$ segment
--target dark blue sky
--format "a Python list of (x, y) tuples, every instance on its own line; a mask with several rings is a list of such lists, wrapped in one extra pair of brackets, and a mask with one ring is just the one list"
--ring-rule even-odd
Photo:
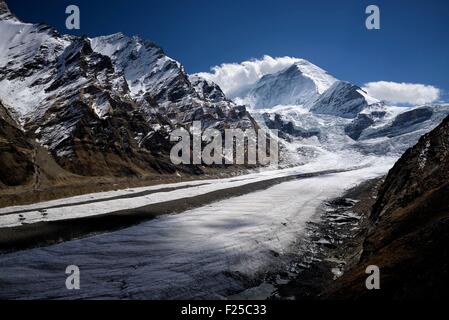
[[(238, 62), (252, 58), (258, 58), (266, 54), (274, 56), (293, 56), (307, 59), (327, 70), (337, 77), (360, 85), (370, 81), (381, 80), (430, 84), (443, 89), (446, 97), (449, 90), (449, 1), (445, 0), (339, 0), (270, 0), (132, 0), (128, 1), (84, 0), (6, 0), (13, 12), (23, 20), (29, 22), (46, 22), (54, 26), (63, 33), (73, 33), (65, 29), (65, 7), (69, 4), (78, 4), (81, 10), (81, 34), (92, 36), (121, 32), (153, 40), (164, 48), (168, 55), (180, 61), (190, 73), (209, 70), (211, 66), (227, 62)], [(370, 4), (376, 4), (380, 7), (382, 30), (369, 32), (365, 27), (365, 7)]]

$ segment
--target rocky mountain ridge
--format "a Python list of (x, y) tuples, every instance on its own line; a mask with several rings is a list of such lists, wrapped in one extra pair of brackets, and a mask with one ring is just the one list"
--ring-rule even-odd
[(172, 144), (169, 140), (169, 134), (175, 127), (190, 127), (193, 121), (201, 120), (204, 128), (213, 127), (222, 130), (229, 127), (254, 128), (254, 122), (243, 106), (238, 106), (221, 95), (218, 86), (209, 92), (211, 84), (204, 86), (199, 85), (200, 79), (195, 79), (195, 88), (180, 63), (166, 56), (162, 49), (152, 42), (118, 34), (93, 39), (62, 35), (48, 25), (23, 23), (12, 14), (4, 1), (0, 1), (0, 100), (17, 125), (29, 138), (47, 149), (62, 168), (72, 173), (83, 176), (140, 176), (149, 174), (170, 173), (192, 169), (173, 166), (168, 157)]

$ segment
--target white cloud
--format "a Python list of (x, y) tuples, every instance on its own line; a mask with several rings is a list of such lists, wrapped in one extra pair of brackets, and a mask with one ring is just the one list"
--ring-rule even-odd
[(401, 83), (382, 81), (377, 82), (372, 82), (365, 84), (363, 89), (370, 95), (380, 100), (383, 100), (392, 103), (402, 103), (406, 104), (419, 105), (433, 102), (439, 99), (440, 95), (440, 89), (430, 85), (406, 83)]
[(225, 93), (228, 96), (232, 98), (241, 90), (248, 86), (257, 82), (262, 77), (267, 74), (271, 74), (287, 68), (297, 62), (301, 61), (301, 59), (285, 56), (287, 57), (278, 57), (276, 58), (266, 55), (261, 59), (256, 59), (239, 63), (227, 63), (213, 67), (209, 73), (207, 72), (198, 73), (197, 75), (214, 82), (218, 84)]

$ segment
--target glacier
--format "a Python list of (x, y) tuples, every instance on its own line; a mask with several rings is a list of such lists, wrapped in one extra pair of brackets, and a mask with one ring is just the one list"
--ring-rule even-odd
[[(289, 253), (289, 248), (304, 235), (305, 224), (313, 219), (317, 209), (326, 199), (338, 196), (345, 190), (366, 180), (384, 174), (395, 161), (376, 161), (367, 167), (347, 172), (330, 174), (283, 183), (265, 190), (226, 200), (178, 214), (165, 216), (126, 229), (42, 248), (37, 248), (9, 254), (0, 255), (0, 298), (13, 299), (25, 296), (29, 299), (222, 299), (246, 289), (248, 281), (257, 281), (259, 275), (278, 266), (281, 260), (277, 257)], [(81, 291), (74, 292), (64, 289), (64, 271), (67, 265), (78, 265), (81, 271)]]

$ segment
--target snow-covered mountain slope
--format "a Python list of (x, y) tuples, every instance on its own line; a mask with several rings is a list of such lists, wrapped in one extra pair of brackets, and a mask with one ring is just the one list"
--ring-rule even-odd
[[(373, 119), (374, 124), (363, 130), (354, 145), (357, 150), (361, 150), (364, 153), (368, 153), (382, 155), (387, 153), (399, 156), (403, 154), (406, 150), (414, 145), (418, 142), (419, 138), (437, 127), (449, 114), (449, 104), (443, 104), (439, 105), (430, 105), (411, 108), (404, 108), (391, 117), (384, 117), (376, 111), (366, 114), (369, 118)], [(393, 113), (397, 112), (396, 108)]]
[[(9, 105), (14, 105), (14, 110), (20, 118), (22, 118), (38, 111), (36, 106), (51, 95), (41, 88), (48, 83), (51, 69), (56, 69), (58, 58), (70, 44), (70, 39), (67, 37), (61, 37), (55, 30), (43, 25), (35, 25), (22, 23), (10, 14), (2, 14), (0, 17), (0, 35), (1, 39), (0, 44), (0, 96), (4, 104)], [(7, 6), (3, 3), (3, 10), (7, 10)]]
[(192, 84), (180, 63), (166, 56), (161, 48), (151, 42), (118, 34), (92, 39), (62, 35), (48, 25), (22, 23), (9, 10), (4, 1), (0, 0), (0, 101), (28, 135), (49, 150), (58, 162), (64, 168), (81, 175), (140, 175), (149, 172), (176, 172), (168, 158), (171, 147), (168, 134), (177, 126), (189, 127), (196, 120), (202, 121), (204, 126), (222, 129), (226, 127), (238, 127), (253, 128), (256, 124), (243, 106), (239, 106), (219, 95), (222, 90), (212, 84), (199, 86), (200, 79), (196, 79), (196, 86)]
[(305, 60), (301, 60), (286, 69), (273, 74), (266, 75), (251, 87), (242, 92), (234, 99), (240, 102), (244, 102), (255, 108), (268, 108), (280, 105), (309, 105), (315, 101), (323, 93), (337, 81), (335, 78), (319, 67)]
[(333, 155), (337, 158), (342, 156), (346, 159), (350, 159), (350, 153), (353, 157), (374, 156), (387, 156), (398, 157), (417, 142), (421, 136), (435, 128), (449, 113), (449, 104), (411, 108), (386, 106), (381, 104), (376, 104), (367, 107), (353, 119), (324, 114), (317, 114), (307, 108), (299, 106), (282, 106), (266, 109), (252, 110), (253, 117), (264, 127), (279, 130), (281, 157), (282, 165), (292, 165), (315, 161), (320, 161), (320, 158)]
[(187, 95), (195, 95), (195, 91), (189, 81), (180, 63), (166, 56), (162, 49), (152, 42), (143, 40), (138, 37), (128, 37), (120, 33), (101, 37), (91, 39), (91, 46), (94, 51), (111, 58), (118, 72), (123, 72), (128, 84), (132, 97), (142, 99), (148, 97), (156, 100), (159, 104), (174, 102), (178, 101)]
[(152, 42), (143, 40), (137, 37), (129, 37), (120, 33), (112, 35), (90, 39), (91, 44), (94, 51), (110, 58), (117, 71), (123, 74), (130, 90), (130, 96), (140, 104), (140, 110), (151, 122), (155, 115), (165, 115), (173, 125), (188, 125), (193, 121), (201, 120), (204, 127), (214, 127), (220, 129), (227, 127), (235, 127), (250, 128), (254, 127), (253, 121), (244, 106), (239, 106), (227, 99), (217, 84), (198, 77), (189, 77), (180, 63), (166, 56), (162, 49)]

